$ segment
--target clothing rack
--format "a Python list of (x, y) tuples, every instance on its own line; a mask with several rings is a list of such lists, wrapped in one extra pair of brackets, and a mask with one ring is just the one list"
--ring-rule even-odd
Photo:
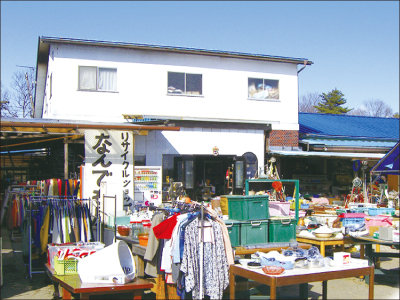
[[(17, 194), (29, 195), (37, 193), (40, 193), (40, 190), (38, 190), (36, 185), (10, 185), (5, 192), (4, 200), (1, 211), (1, 224), (3, 224), (3, 217), (4, 219), (6, 209), (9, 207), (9, 202), (11, 199), (12, 195)], [(8, 229), (12, 230), (12, 227)]]
[(200, 241), (199, 248), (200, 256), (199, 267), (200, 283), (199, 285), (200, 295), (203, 295), (203, 273), (204, 265), (203, 267), (204, 253), (204, 200), (200, 203), (195, 201), (191, 201), (191, 203), (186, 203), (182, 201), (176, 200), (172, 202), (174, 203), (173, 204), (181, 205), (185, 206), (186, 205), (191, 207), (196, 206), (201, 208), (200, 230)]
[[(28, 206), (27, 213), (29, 213), (29, 220), (28, 239), (29, 243), (28, 248), (29, 249), (28, 253), (28, 278), (32, 278), (32, 274), (40, 273), (44, 273), (46, 271), (32, 271), (32, 246), (31, 248), (32, 240), (32, 212), (34, 211), (38, 211), (32, 208), (32, 204), (35, 203), (46, 202), (69, 201), (79, 202), (82, 201), (89, 201), (89, 213), (90, 211), (90, 200), (92, 199), (79, 199), (75, 196), (30, 196), (28, 199)], [(97, 220), (97, 229), (99, 225), (98, 222), (98, 218)]]
[(203, 251), (204, 243), (204, 202), (202, 202), (201, 209), (201, 231), (200, 250), (200, 296), (203, 297), (203, 271), (204, 249)]

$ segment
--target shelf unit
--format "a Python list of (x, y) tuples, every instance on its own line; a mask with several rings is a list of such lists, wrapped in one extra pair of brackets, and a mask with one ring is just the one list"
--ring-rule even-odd
[(327, 175), (311, 175), (293, 174), (293, 177), (299, 180), (300, 187), (300, 192), (303, 193), (315, 193), (320, 192), (325, 193), (329, 193), (332, 185), (332, 182), (328, 180)]

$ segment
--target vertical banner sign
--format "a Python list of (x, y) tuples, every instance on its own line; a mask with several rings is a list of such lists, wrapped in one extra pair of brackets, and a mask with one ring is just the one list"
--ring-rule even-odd
[(95, 199), (100, 201), (100, 210), (104, 211), (108, 216), (114, 216), (115, 203), (113, 199), (109, 198), (105, 198), (104, 208), (103, 206), (103, 194), (106, 196), (116, 196), (117, 200), (116, 206), (117, 210), (116, 214), (120, 216), (120, 212), (133, 205), (134, 183), (134, 162), (133, 158), (134, 152), (134, 140), (133, 133), (128, 131), (92, 130), (85, 130), (85, 162), (84, 175), (85, 181), (83, 182), (84, 188), (84, 197)]

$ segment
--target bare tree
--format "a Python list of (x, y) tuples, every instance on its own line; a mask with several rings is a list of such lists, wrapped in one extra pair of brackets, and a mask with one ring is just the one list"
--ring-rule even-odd
[(368, 100), (364, 100), (363, 103), (364, 110), (363, 108), (359, 108), (349, 113), (349, 114), (354, 115), (366, 116), (381, 117), (394, 117), (394, 113), (391, 107), (390, 107), (383, 101), (379, 99), (370, 99)]
[(364, 109), (360, 108), (356, 108), (358, 109), (353, 109), (353, 110), (347, 113), (347, 115), (362, 116), (369, 116), (368, 112)]
[(11, 105), (11, 96), (8, 90), (4, 87), (3, 83), (1, 83), (1, 117), (17, 117), (17, 113), (16, 113)]
[(33, 103), (32, 96), (35, 92), (35, 86), (34, 82), (35, 78), (35, 72), (34, 68), (29, 68), (27, 72), (16, 72), (13, 74), (11, 86), (14, 91), (15, 91), (14, 96), (12, 101), (11, 101), (16, 110), (19, 117), (25, 118), (29, 117), (33, 117)]
[(319, 94), (316, 92), (312, 93), (309, 93), (305, 95), (301, 96), (299, 103), (299, 112), (317, 113), (319, 111), (314, 107), (316, 106), (320, 103), (321, 99)]

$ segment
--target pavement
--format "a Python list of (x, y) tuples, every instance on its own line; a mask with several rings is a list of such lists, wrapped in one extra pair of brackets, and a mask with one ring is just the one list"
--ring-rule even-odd
[[(1, 252), (2, 254), (2, 274), (1, 299), (53, 299), (53, 295), (54, 289), (48, 276), (44, 273), (36, 273), (32, 274), (32, 278), (28, 278), (27, 268), (24, 264), (22, 252), (22, 233), (17, 229), (13, 229), (13, 239), (11, 239), (6, 226), (2, 226), (1, 230), (2, 244)], [(375, 280), (374, 295), (374, 299), (400, 299), (399, 288), (399, 258), (381, 258), (380, 269), (376, 270)], [(328, 282), (328, 299), (368, 299), (368, 286), (363, 279), (357, 278), (347, 278), (343, 279), (332, 280)], [(278, 287), (277, 292), (278, 297), (282, 299), (295, 298), (299, 296), (299, 285)], [(313, 282), (309, 284), (309, 295), (308, 299), (322, 299), (322, 282)], [(237, 282), (237, 290), (249, 290), (259, 284), (253, 282)], [(381, 252), (388, 252), (399, 253), (399, 251), (386, 246), (381, 246)], [(265, 299), (269, 297), (259, 295), (252, 295), (252, 299)], [(155, 299), (155, 294), (152, 293), (145, 295), (144, 299)], [(229, 297), (229, 287), (224, 294), (224, 299)]]

